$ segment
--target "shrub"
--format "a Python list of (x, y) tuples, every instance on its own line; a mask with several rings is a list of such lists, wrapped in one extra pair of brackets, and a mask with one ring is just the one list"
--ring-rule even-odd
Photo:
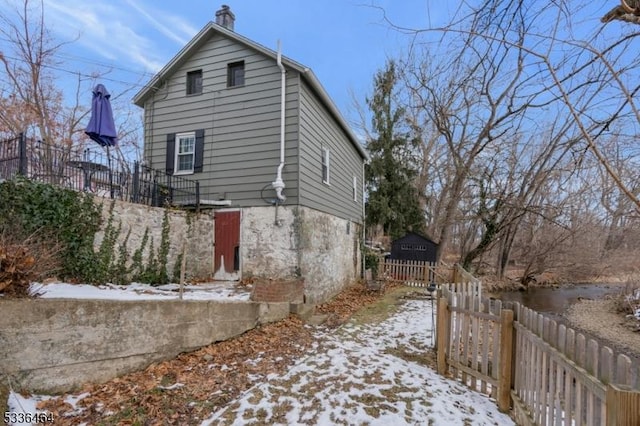
[(633, 315), (640, 321), (640, 279), (632, 277), (632, 278), (627, 279), (624, 290), (618, 295), (614, 299), (617, 311), (624, 314)]
[(371, 269), (373, 278), (377, 277), (379, 261), (380, 261), (380, 255), (376, 252), (366, 247), (365, 246), (363, 251), (365, 259), (365, 269)]
[[(101, 220), (100, 208), (94, 203), (93, 198), (85, 194), (51, 185), (34, 182), (21, 178), (0, 182), (0, 231), (11, 231), (15, 242), (31, 238), (32, 244), (41, 245), (48, 250), (54, 249), (59, 252), (60, 264), (59, 274), (63, 278), (73, 278), (81, 280), (93, 275), (96, 258), (93, 248), (94, 237), (100, 226)], [(39, 256), (43, 253), (37, 253), (36, 260), (40, 263)]]
[(29, 297), (29, 284), (35, 280), (39, 280), (55, 274), (60, 268), (60, 249), (49, 240), (33, 235), (26, 238), (19, 238), (17, 234), (4, 230), (0, 235), (0, 292), (11, 297)]

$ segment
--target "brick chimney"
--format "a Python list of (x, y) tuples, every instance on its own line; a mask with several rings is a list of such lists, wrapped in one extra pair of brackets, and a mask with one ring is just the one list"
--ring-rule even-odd
[(215, 13), (216, 20), (216, 24), (224, 27), (232, 31), (234, 30), (235, 15), (231, 11), (228, 5), (222, 5), (220, 10)]

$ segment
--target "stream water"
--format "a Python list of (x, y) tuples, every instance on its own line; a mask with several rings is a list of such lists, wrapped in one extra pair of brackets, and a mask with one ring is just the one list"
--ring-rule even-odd
[(617, 285), (601, 284), (582, 284), (578, 285), (571, 285), (554, 288), (531, 288), (526, 291), (515, 291), (492, 293), (491, 295), (503, 301), (507, 301), (518, 302), (527, 307), (541, 313), (549, 314), (553, 316), (559, 316), (563, 314), (571, 304), (580, 299), (599, 299), (609, 294), (616, 294), (620, 292), (621, 287)]
[[(606, 284), (581, 284), (564, 286), (557, 288), (531, 288), (526, 291), (496, 292), (489, 295), (504, 301), (518, 302), (529, 308), (552, 318), (561, 323), (567, 323), (563, 315), (570, 305), (581, 299), (599, 299), (610, 294), (618, 294), (624, 289), (624, 285)], [(630, 350), (619, 345), (619, 344), (579, 330), (590, 338), (594, 338), (602, 344), (611, 348), (616, 356), (622, 352), (630, 357), (635, 364), (633, 373), (638, 381), (640, 361), (640, 352)]]

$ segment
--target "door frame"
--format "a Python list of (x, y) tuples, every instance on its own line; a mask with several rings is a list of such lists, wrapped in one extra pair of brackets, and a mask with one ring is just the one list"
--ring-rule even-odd
[(214, 212), (213, 253), (212, 265), (214, 270), (213, 273), (215, 276), (215, 262), (216, 250), (215, 225), (216, 227), (215, 214), (218, 213), (239, 212), (239, 257), (238, 262), (239, 266), (238, 273), (238, 281), (242, 281), (243, 259), (242, 252), (243, 230), (243, 213), (242, 208), (225, 208), (221, 209), (215, 209)]

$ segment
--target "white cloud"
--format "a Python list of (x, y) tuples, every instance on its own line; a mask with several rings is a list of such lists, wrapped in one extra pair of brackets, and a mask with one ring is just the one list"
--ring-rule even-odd
[[(153, 10), (151, 13), (144, 9), (137, 3), (131, 0), (124, 0), (130, 7), (136, 11), (150, 23), (158, 31), (181, 46), (187, 44), (191, 37), (188, 34), (183, 36), (175, 32), (173, 25), (169, 25), (165, 22), (162, 22), (163, 18), (166, 21), (176, 21), (176, 19), (169, 15), (165, 15), (158, 10)], [(183, 29), (185, 24), (181, 22), (181, 30)]]
[[(45, 16), (47, 27), (62, 35), (68, 40), (73, 40), (94, 55), (95, 60), (106, 59), (120, 66), (141, 67), (146, 71), (157, 72), (166, 61), (166, 45), (163, 41), (168, 39), (181, 46), (187, 43), (189, 38), (182, 35), (191, 28), (185, 23), (175, 27), (180, 31), (172, 31), (168, 29), (169, 25), (162, 25), (161, 18), (162, 14), (149, 13), (128, 0), (121, 2), (87, 2), (83, 0), (45, 0)], [(151, 36), (159, 31), (162, 35), (156, 40)], [(167, 21), (174, 19), (167, 15)]]

